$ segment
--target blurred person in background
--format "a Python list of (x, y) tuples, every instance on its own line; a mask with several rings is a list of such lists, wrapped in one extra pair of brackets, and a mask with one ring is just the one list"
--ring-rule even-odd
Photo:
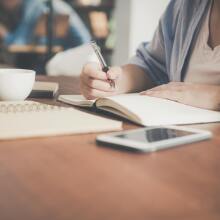
[[(0, 0), (0, 44), (7, 46), (12, 44), (23, 45), (43, 43), (46, 43), (46, 39), (42, 38), (35, 42), (35, 38), (34, 33), (36, 25), (39, 19), (44, 13), (48, 11), (45, 1), (39, 0)], [(89, 41), (90, 39), (90, 35), (87, 29), (75, 11), (66, 3), (61, 0), (53, 0), (55, 14), (63, 13), (69, 15), (69, 25), (68, 32), (64, 39), (55, 39), (56, 44), (57, 46), (57, 42), (65, 49), (72, 48), (80, 45)]]

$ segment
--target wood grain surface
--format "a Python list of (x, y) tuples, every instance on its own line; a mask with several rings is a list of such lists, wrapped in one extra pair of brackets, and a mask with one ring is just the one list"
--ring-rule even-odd
[[(7, 220), (115, 220), (174, 220), (220, 220), (220, 124), (213, 124), (192, 126), (212, 130), (215, 135), (212, 140), (150, 154), (135, 153), (96, 146), (95, 141), (96, 135), (94, 134), (20, 140), (0, 142), (0, 220)], [(72, 78), (60, 77), (45, 78), (40, 76), (40, 80), (58, 81), (60, 85), (60, 93), (64, 94), (79, 93), (79, 80)], [(125, 121), (124, 129), (135, 128), (135, 126)], [(40, 100), (47, 103), (56, 104), (55, 100)]]

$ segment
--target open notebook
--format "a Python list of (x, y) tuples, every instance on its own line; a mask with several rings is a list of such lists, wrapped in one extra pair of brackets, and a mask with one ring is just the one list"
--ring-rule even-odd
[(83, 112), (73, 108), (67, 108), (48, 105), (30, 101), (26, 101), (22, 102), (0, 102), (0, 140), (9, 139), (35, 137), (47, 136), (66, 135), (84, 133), (101, 132), (117, 130), (121, 130), (122, 126), (122, 123), (118, 121), (108, 119)]
[(139, 124), (146, 126), (171, 125), (185, 124), (204, 123), (215, 122), (220, 121), (220, 112), (211, 111), (193, 107), (182, 104), (176, 102), (163, 99), (146, 96), (142, 96), (138, 94), (125, 94), (106, 98), (102, 98), (95, 100), (87, 100), (80, 95), (61, 95), (58, 99), (63, 102), (77, 106), (86, 107), (90, 107), (94, 106), (99, 109), (116, 114)]

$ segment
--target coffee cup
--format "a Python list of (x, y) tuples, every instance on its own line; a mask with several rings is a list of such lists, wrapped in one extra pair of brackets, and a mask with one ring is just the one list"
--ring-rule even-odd
[(26, 99), (28, 97), (32, 90), (35, 80), (35, 75), (36, 75), (35, 71), (31, 70), (21, 69), (0, 69), (0, 101), (22, 101)]

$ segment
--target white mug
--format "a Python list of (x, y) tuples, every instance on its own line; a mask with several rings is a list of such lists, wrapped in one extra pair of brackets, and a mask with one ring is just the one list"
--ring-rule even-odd
[(0, 101), (22, 101), (26, 99), (28, 97), (32, 90), (35, 80), (35, 78), (36, 72), (32, 70), (18, 69), (0, 69)]

